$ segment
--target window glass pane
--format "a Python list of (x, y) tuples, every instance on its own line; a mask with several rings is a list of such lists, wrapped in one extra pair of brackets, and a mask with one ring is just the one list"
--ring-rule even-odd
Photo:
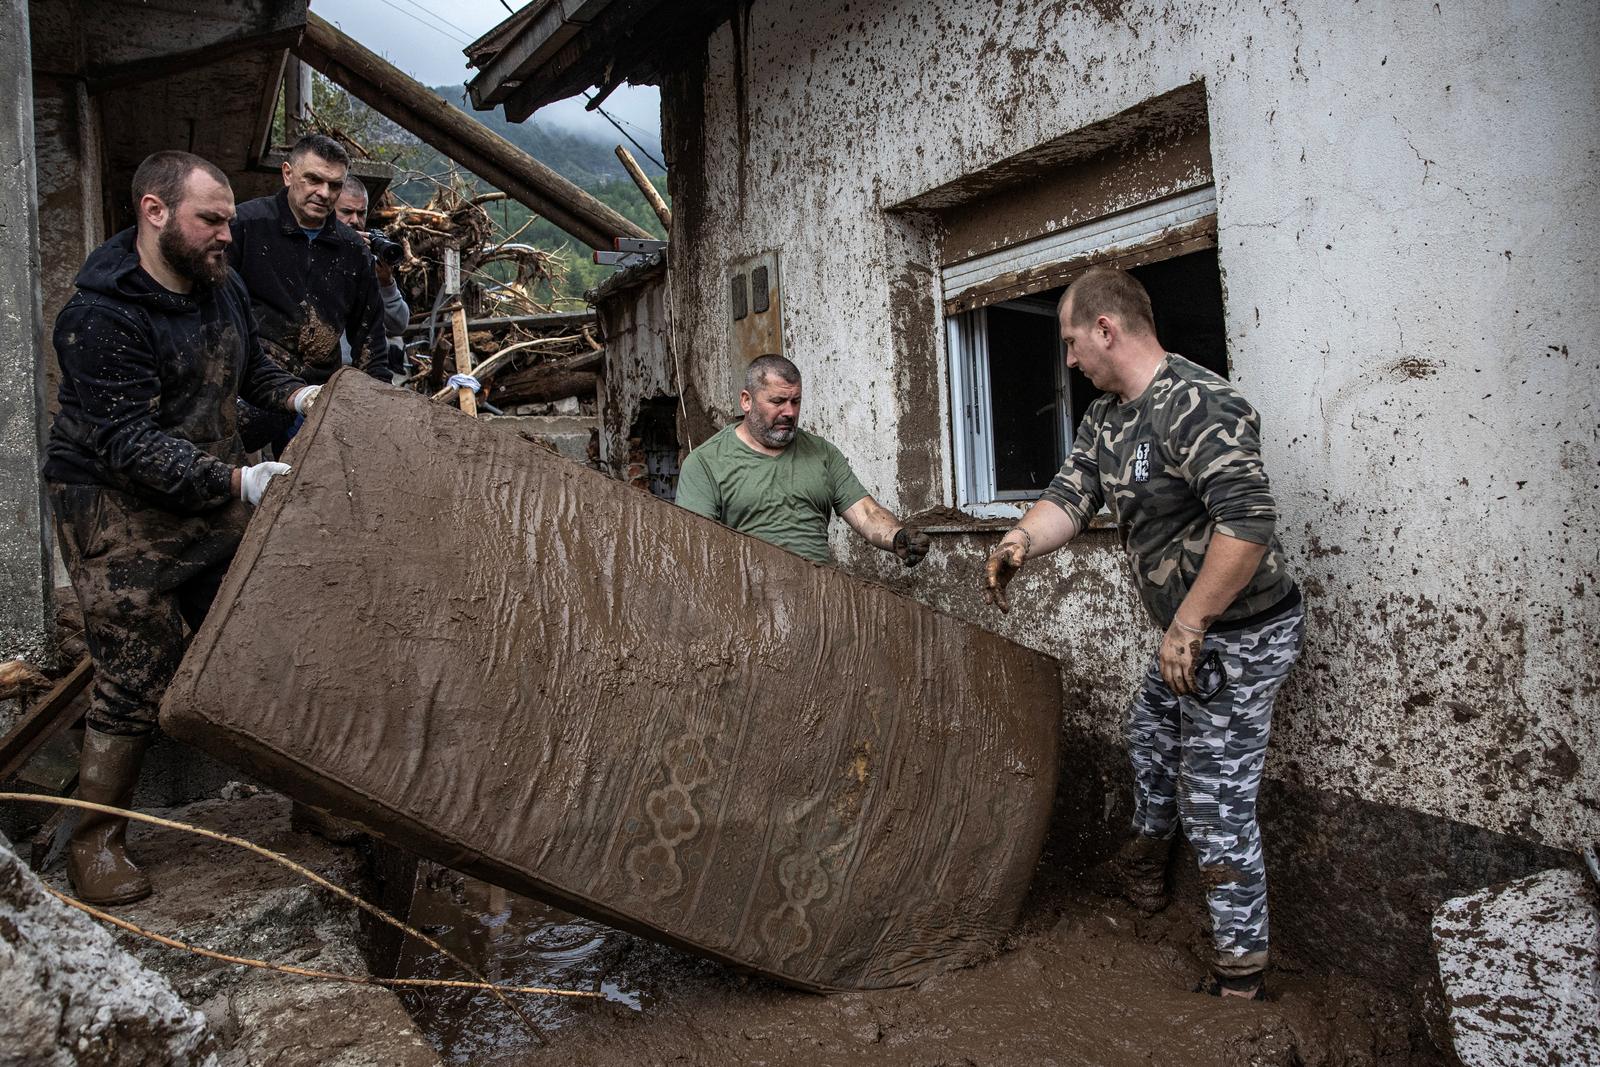
[(1058, 442), (1057, 363), (1061, 357), (1055, 317), (1007, 308), (1002, 305), (987, 309), (991, 413), (994, 447), (995, 488), (999, 492), (1042, 492), (1059, 467), (1061, 459)]

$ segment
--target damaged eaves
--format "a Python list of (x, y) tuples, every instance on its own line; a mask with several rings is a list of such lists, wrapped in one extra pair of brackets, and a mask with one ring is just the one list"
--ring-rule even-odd
[(685, 49), (695, 47), (738, 6), (738, 0), (683, 0), (671, 4), (661, 0), (537, 0), (464, 49), (470, 61), (480, 72), (467, 83), (473, 106), (482, 111), (503, 105), (508, 121), (522, 122), (544, 105), (598, 87), (598, 101), (626, 80), (638, 84), (658, 81), (664, 71)]

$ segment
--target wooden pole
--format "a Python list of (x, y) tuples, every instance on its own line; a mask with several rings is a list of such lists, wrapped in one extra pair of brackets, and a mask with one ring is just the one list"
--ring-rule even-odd
[(610, 250), (616, 237), (648, 239), (651, 235), (418, 83), (314, 13), (307, 13), (304, 37), (294, 49), (297, 56), (385, 116), (590, 247)]
[(671, 212), (661, 196), (632, 155), (623, 145), (617, 145), (615, 151), (617, 156), (654, 211), (666, 230), (670, 233), (672, 222)]
[[(472, 360), (468, 337), (467, 317), (464, 305), (458, 305), (452, 315), (452, 319), (456, 373), (466, 375), (472, 374)], [(461, 410), (470, 417), (476, 417), (477, 411), (475, 395), (470, 387), (460, 386), (457, 390)]]

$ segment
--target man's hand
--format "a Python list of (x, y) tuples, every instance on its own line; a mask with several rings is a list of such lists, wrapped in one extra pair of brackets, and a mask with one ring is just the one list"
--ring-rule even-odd
[(895, 534), (891, 546), (892, 550), (908, 568), (916, 565), (925, 557), (931, 545), (931, 537), (922, 531), (902, 526)]
[(273, 477), (287, 473), (291, 470), (290, 465), (279, 462), (268, 461), (249, 466), (239, 468), (239, 488), (241, 499), (251, 506), (258, 506), (268, 484)]
[(308, 415), (315, 403), (320, 393), (322, 386), (318, 385), (310, 385), (297, 390), (291, 397), (291, 405), (294, 412), (302, 416)]
[(1195, 667), (1201, 655), (1203, 634), (1188, 632), (1174, 621), (1163, 635), (1158, 656), (1159, 666), (1163, 680), (1175, 695), (1182, 696), (1192, 693), (1195, 688)]
[(982, 594), (985, 604), (996, 606), (1003, 612), (1010, 611), (1005, 589), (1012, 578), (1023, 566), (1026, 554), (1024, 545), (1019, 541), (1007, 539), (1001, 542), (988, 558), (985, 568)]

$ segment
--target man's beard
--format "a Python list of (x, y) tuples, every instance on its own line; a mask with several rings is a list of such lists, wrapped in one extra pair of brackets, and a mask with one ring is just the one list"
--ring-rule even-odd
[(171, 220), (158, 234), (158, 248), (170, 267), (198, 288), (209, 289), (221, 284), (227, 276), (228, 266), (225, 255), (213, 260), (209, 256), (213, 252), (224, 251), (226, 246), (220, 243), (210, 242), (197, 246), (186, 244), (175, 220)]
[(777, 420), (770, 422), (763, 421), (754, 408), (746, 417), (747, 428), (752, 437), (766, 447), (775, 449), (787, 447), (793, 440), (797, 427), (797, 420), (788, 422), (784, 425), (773, 425)]

